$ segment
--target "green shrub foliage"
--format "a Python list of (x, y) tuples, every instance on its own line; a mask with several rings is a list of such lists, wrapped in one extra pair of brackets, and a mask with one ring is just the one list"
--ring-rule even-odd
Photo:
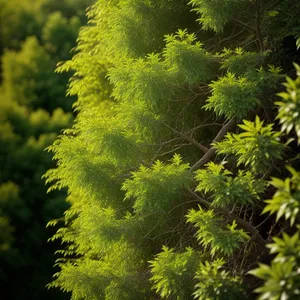
[[(63, 216), (64, 224), (51, 239), (62, 243), (57, 264), (59, 269), (49, 287), (57, 287), (72, 294), (72, 299), (183, 299), (255, 299), (297, 299), (299, 291), (299, 172), (298, 144), (291, 133), (298, 132), (299, 79), (287, 79), (286, 92), (281, 84), (287, 71), (294, 78), (294, 68), (290, 62), (297, 53), (290, 54), (289, 49), (278, 51), (283, 41), (300, 23), (296, 20), (300, 10), (295, 1), (183, 1), (99, 0), (88, 13), (89, 25), (81, 30), (76, 51), (71, 60), (58, 66), (58, 72), (73, 71), (67, 93), (78, 96), (74, 106), (77, 115), (73, 128), (66, 131), (47, 149), (53, 153), (57, 166), (44, 174), (47, 182), (52, 184), (48, 191), (67, 188), (70, 207)], [(277, 36), (274, 29), (279, 20), (283, 26)]]

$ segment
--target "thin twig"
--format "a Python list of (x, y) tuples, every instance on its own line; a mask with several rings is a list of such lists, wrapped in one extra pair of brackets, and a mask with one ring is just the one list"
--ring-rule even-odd
[(193, 139), (183, 133), (178, 131), (170, 126), (164, 122), (163, 123), (164, 125), (172, 131), (183, 138), (188, 141), (195, 146), (201, 150), (205, 153), (209, 152), (208, 151), (208, 148), (207, 148), (201, 144), (197, 142)]

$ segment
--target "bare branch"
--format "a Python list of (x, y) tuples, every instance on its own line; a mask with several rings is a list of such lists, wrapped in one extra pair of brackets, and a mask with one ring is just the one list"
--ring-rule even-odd
[(206, 200), (202, 198), (197, 194), (191, 190), (188, 190), (189, 193), (196, 198), (197, 198), (198, 201), (202, 204), (208, 208), (210, 207), (211, 203)]
[(261, 31), (261, 16), (259, 4), (260, 0), (256, 0), (255, 2), (256, 8), (256, 12), (255, 29), (256, 33), (258, 42), (259, 44), (260, 51), (263, 51), (264, 49), (263, 39)]
[(264, 239), (263, 239), (259, 232), (256, 228), (246, 221), (242, 219), (238, 216), (231, 212), (230, 211), (230, 210), (226, 208), (222, 210), (228, 215), (231, 220), (235, 220), (237, 224), (247, 232), (249, 232), (252, 236), (252, 237), (257, 243), (258, 244), (264, 248), (267, 243), (268, 242)]
[(256, 32), (256, 29), (253, 27), (237, 19), (233, 17), (234, 18), (232, 18), (234, 22), (242, 26), (255, 32)]
[[(209, 161), (215, 153), (216, 151), (217, 150), (213, 147), (209, 149), (203, 157), (190, 168), (190, 171), (193, 171), (199, 168)], [(234, 126), (234, 125), (236, 121), (234, 116), (230, 121), (223, 125), (223, 126), (214, 139), (213, 142), (214, 143), (221, 141), (221, 140), (228, 131)]]
[(234, 117), (230, 119), (221, 129), (216, 136), (213, 141), (213, 143), (220, 142), (227, 132), (234, 126), (236, 121), (235, 117)]
[(164, 121), (163, 123), (164, 125), (172, 131), (184, 139), (188, 141), (193, 145), (200, 149), (201, 150), (205, 153), (209, 152), (208, 151), (208, 148), (207, 148), (201, 144), (197, 142), (193, 139), (183, 133), (178, 131), (175, 129), (171, 127), (167, 124)]
[(189, 143), (187, 144), (182, 144), (178, 146), (177, 146), (174, 148), (170, 150), (165, 152), (158, 155), (159, 157), (164, 156), (168, 154), (173, 153), (178, 150), (182, 148), (183, 147), (192, 145)]

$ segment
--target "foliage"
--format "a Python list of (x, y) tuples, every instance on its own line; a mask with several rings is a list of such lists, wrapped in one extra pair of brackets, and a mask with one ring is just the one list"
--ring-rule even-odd
[(49, 52), (54, 54), (59, 59), (64, 60), (69, 57), (70, 48), (71, 50), (73, 45), (72, 41), (76, 40), (81, 23), (79, 18), (76, 16), (71, 17), (73, 18), (68, 19), (63, 16), (61, 12), (53, 12), (48, 18), (46, 23), (43, 28), (42, 33), (42, 38), (45, 44), (45, 47)]
[[(296, 232), (293, 236), (289, 236), (287, 233), (283, 232), (283, 238), (273, 237), (274, 243), (268, 245), (271, 254), (277, 253), (277, 256), (271, 261), (271, 265), (259, 264), (258, 268), (251, 271), (250, 273), (255, 276), (264, 280), (264, 284), (260, 287), (256, 289), (256, 293), (260, 293), (259, 299), (295, 299), (299, 298), (299, 285), (300, 281), (299, 270), (299, 223), (299, 219), (298, 215), (299, 211), (299, 172), (290, 166), (285, 166), (292, 175), (292, 178), (279, 179), (274, 177), (270, 183), (277, 189), (272, 199), (266, 200), (267, 205), (262, 213), (270, 212), (270, 214), (276, 213), (276, 223), (283, 216), (290, 221), (291, 228), (297, 221)], [(296, 92), (294, 89), (289, 92)], [(296, 85), (292, 88), (296, 89)], [(278, 119), (280, 113), (279, 109)]]
[[(213, 109), (218, 116), (223, 115), (229, 119), (234, 116), (239, 120), (240, 120), (246, 117), (248, 112), (256, 108), (260, 103), (258, 97), (263, 91), (262, 87), (265, 83), (272, 87), (274, 84), (276, 88), (276, 83), (279, 77), (277, 72), (280, 70), (270, 68), (268, 72), (261, 68), (256, 71), (253, 70), (244, 76), (237, 77), (234, 73), (228, 72), (225, 76), (220, 78), (216, 81), (214, 81), (209, 85), (212, 89), (212, 95), (207, 99), (207, 103), (203, 108), (209, 109)], [(224, 62), (223, 67), (229, 65), (226, 67), (230, 69), (234, 68), (232, 60), (228, 59), (229, 60)]]
[[(64, 131), (48, 150), (52, 153), (57, 166), (46, 172), (45, 177), (50, 186), (49, 192), (67, 188), (70, 206), (63, 218), (64, 226), (58, 229), (52, 240), (62, 242), (57, 263), (59, 270), (49, 285), (72, 293), (72, 299), (231, 299), (254, 298), (254, 291), (267, 292), (269, 278), (275, 285), (277, 299), (281, 288), (280, 282), (272, 280), (280, 278), (281, 268), (292, 273), (286, 290), (291, 298), (297, 283), (295, 253), (287, 254), (294, 258), (273, 269), (279, 270), (277, 274), (260, 276), (266, 281), (265, 285), (248, 273), (259, 261), (265, 264), (273, 260), (272, 254), (267, 253), (266, 246), (276, 234), (286, 231), (297, 232), (297, 210), (295, 204), (284, 205), (289, 199), (280, 194), (280, 203), (265, 203), (265, 199), (276, 198), (277, 181), (270, 184), (270, 177), (285, 181), (286, 174), (283, 166), (289, 164), (298, 172), (298, 145), (290, 141), (286, 130), (280, 133), (274, 104), (284, 72), (292, 72), (289, 53), (277, 53), (278, 46), (297, 22), (286, 22), (278, 37), (274, 32), (274, 18), (286, 21), (288, 1), (236, 1), (184, 1), (120, 0), (109, 1), (99, 0), (88, 13), (89, 25), (81, 30), (73, 58), (58, 66), (58, 72), (73, 71), (68, 91), (69, 95), (78, 96), (75, 103), (76, 119), (72, 129)], [(272, 215), (268, 217), (261, 213), (271, 205), (275, 214), (283, 205), (289, 220), (294, 213), (293, 222), (288, 224)], [(294, 181), (289, 181), (292, 195), (298, 183), (295, 176)], [(287, 192), (279, 186), (279, 193)], [(48, 223), (54, 226), (59, 220)], [(291, 12), (293, 19), (298, 13)]]
[(222, 64), (222, 68), (240, 76), (243, 74), (252, 73), (258, 68), (261, 67), (264, 61), (271, 53), (265, 52), (261, 53), (244, 51), (244, 49), (239, 47), (233, 50), (225, 48), (220, 55), (223, 60)]
[(137, 214), (144, 214), (159, 211), (167, 211), (171, 209), (178, 200), (176, 199), (181, 189), (189, 187), (191, 179), (191, 174), (186, 170), (190, 167), (186, 164), (181, 164), (181, 159), (179, 156), (175, 156), (171, 165), (164, 166), (160, 161), (156, 161), (150, 170), (142, 166), (139, 171), (133, 173), (133, 179), (126, 180), (121, 188), (126, 191), (125, 200), (131, 197), (137, 198), (134, 202), (133, 207)]
[(16, 99), (19, 104), (35, 108), (44, 104), (47, 103), (47, 98), (44, 100), (37, 95), (43, 94), (47, 95), (47, 90), (50, 88), (41, 84), (46, 83), (45, 79), (39, 82), (39, 79), (44, 75), (47, 79), (51, 73), (51, 66), (50, 57), (39, 43), (36, 37), (29, 37), (24, 43), (20, 52), (12, 51), (5, 53), (2, 60), (3, 64), (4, 92), (10, 99)]
[(274, 161), (281, 158), (281, 154), (284, 146), (280, 143), (279, 139), (280, 133), (272, 131), (272, 124), (263, 127), (263, 121), (257, 116), (254, 122), (244, 120), (243, 123), (238, 126), (245, 131), (239, 134), (228, 133), (223, 141), (215, 145), (215, 146), (219, 154), (232, 154), (237, 156), (238, 165), (242, 164), (250, 167), (253, 172), (257, 173), (261, 173), (267, 170)]
[(1, 36), (0, 49), (1, 56), (4, 48), (17, 48), (20, 42), (25, 40), (24, 39), (28, 36), (34, 35), (35, 34), (39, 35), (41, 26), (41, 17), (40, 8), (43, 0), (38, 0), (33, 2), (29, 0), (11, 0), (13, 1), (0, 0), (0, 6), (1, 10), (0, 19), (2, 25), (0, 29)]
[(221, 219), (216, 218), (212, 210), (204, 211), (200, 206), (198, 211), (192, 210), (187, 214), (187, 222), (194, 223), (196, 228), (198, 228), (196, 235), (197, 239), (205, 248), (209, 245), (211, 249), (210, 252), (212, 256), (219, 251), (223, 254), (227, 256), (232, 254), (235, 249), (239, 247), (239, 243), (245, 241), (248, 237), (246, 233), (241, 230), (235, 230), (237, 224), (234, 221), (231, 226), (228, 224), (224, 230), (221, 225)]
[(228, 73), (225, 77), (221, 78), (210, 85), (212, 89), (212, 96), (207, 100), (208, 104), (204, 107), (208, 109), (213, 109), (218, 115), (225, 114), (226, 118), (230, 118), (236, 114), (237, 119), (242, 119), (247, 115), (248, 111), (255, 108), (258, 100), (255, 96), (255, 88), (256, 86), (254, 82), (250, 82), (245, 78), (236, 78), (234, 74)]
[[(51, 166), (51, 157), (43, 151), (45, 147), (52, 143), (55, 139), (58, 131), (69, 125), (73, 116), (58, 109), (51, 115), (42, 109), (32, 112), (5, 98), (6, 102), (1, 102), (0, 117), (2, 126), (1, 133), (1, 144), (6, 146), (1, 148), (0, 161), (1, 166), (0, 183), (0, 218), (4, 221), (0, 224), (7, 226), (6, 230), (1, 231), (1, 244), (6, 245), (0, 256), (1, 264), (1, 289), (8, 299), (13, 298), (21, 292), (25, 299), (37, 299), (44, 293), (43, 286), (47, 281), (47, 261), (50, 266), (53, 259), (50, 248), (46, 243), (48, 232), (43, 229), (47, 221), (54, 217), (58, 217), (66, 207), (63, 200), (63, 196), (58, 193), (50, 196), (41, 201), (46, 189), (40, 179), (45, 170), (45, 166)], [(39, 285), (39, 288), (26, 284), (27, 292), (23, 290), (22, 279), (15, 274), (29, 268), (33, 269), (26, 275), (31, 279), (33, 284)], [(12, 278), (20, 285), (18, 290), (12, 288), (10, 284)], [(36, 267), (42, 262), (45, 269)], [(32, 290), (36, 291), (37, 298), (32, 294)], [(41, 250), (39, 254), (34, 254), (37, 249)]]
[(230, 21), (232, 17), (238, 10), (243, 8), (244, 0), (240, 1), (236, 0), (224, 1), (214, 0), (216, 1), (202, 0), (191, 0), (190, 3), (194, 8), (194, 10), (201, 16), (198, 20), (202, 25), (204, 29), (212, 29), (217, 32), (219, 32), (223, 30), (225, 24)]
[(212, 162), (207, 164), (207, 168), (196, 171), (195, 179), (200, 183), (196, 186), (196, 191), (203, 191), (207, 193), (211, 192), (213, 196), (213, 200), (212, 205), (218, 207), (229, 207), (235, 205), (242, 205), (253, 204), (254, 199), (260, 199), (259, 194), (264, 191), (264, 182), (255, 178), (251, 172), (247, 172), (240, 170), (239, 171), (236, 177), (232, 177), (232, 173), (225, 169), (223, 165), (217, 165)]
[(300, 125), (299, 120), (300, 106), (299, 102), (300, 96), (299, 98), (300, 71), (300, 67), (295, 64), (296, 69), (298, 77), (294, 80), (288, 77), (286, 78), (287, 82), (284, 84), (288, 91), (277, 94), (283, 99), (275, 103), (279, 106), (279, 112), (277, 117), (282, 125), (281, 130), (289, 134), (294, 127), (294, 129), (298, 138), (298, 144), (300, 141)]
[(264, 213), (268, 212), (272, 213), (277, 212), (277, 216), (276, 218), (277, 222), (284, 214), (286, 220), (290, 219), (291, 227), (295, 222), (295, 220), (299, 211), (299, 205), (300, 197), (299, 199), (300, 187), (300, 176), (298, 172), (291, 167), (287, 167), (293, 176), (284, 180), (280, 180), (279, 178), (272, 178), (272, 181), (270, 182), (277, 190), (272, 199), (264, 201), (268, 204), (263, 211)]
[(200, 263), (196, 273), (195, 277), (198, 283), (195, 286), (196, 290), (194, 293), (194, 298), (200, 300), (205, 299), (209, 300), (236, 299), (245, 299), (245, 295), (241, 286), (241, 282), (239, 278), (231, 276), (228, 271), (223, 269), (224, 261), (220, 260), (216, 260), (211, 262)]
[(206, 52), (203, 48), (203, 46), (200, 42), (196, 41), (196, 36), (193, 34), (188, 34), (186, 30), (179, 30), (175, 36), (171, 35), (166, 36), (166, 46), (164, 51), (165, 63), (170, 69), (174, 69), (180, 79), (179, 78), (180, 82), (184, 82), (191, 85), (194, 84), (198, 84), (202, 82), (206, 82), (212, 78), (213, 74), (213, 70), (211, 66), (215, 59), (212, 55)]
[[(36, 36), (41, 39), (44, 26), (48, 21), (48, 17), (52, 18), (50, 14), (60, 12), (67, 18), (70, 19), (75, 16), (79, 16), (82, 23), (85, 19), (85, 11), (87, 7), (93, 3), (91, 0), (62, 0), (58, 1), (48, 0), (35, 0), (34, 2), (30, 0), (9, 0), (11, 1), (1, 0), (0, 3), (1, 12), (0, 17), (1, 24), (6, 24), (1, 26), (0, 31), (1, 36), (0, 49), (0, 55), (5, 48), (14, 49), (18, 49), (21, 42), (23, 42), (29, 36)], [(61, 33), (71, 29), (61, 27)], [(65, 36), (68, 41), (72, 40), (73, 36)], [(79, 27), (75, 27), (73, 33)], [(64, 45), (67, 41), (63, 41)]]
[(163, 298), (168, 298), (175, 294), (177, 299), (188, 299), (193, 291), (194, 287), (194, 274), (196, 267), (199, 262), (201, 258), (199, 253), (194, 252), (192, 248), (187, 248), (186, 252), (180, 253), (174, 253), (174, 249), (168, 249), (167, 247), (163, 247), (163, 251), (156, 256), (155, 260), (150, 261), (151, 272), (153, 275), (150, 280), (154, 282), (153, 289)]

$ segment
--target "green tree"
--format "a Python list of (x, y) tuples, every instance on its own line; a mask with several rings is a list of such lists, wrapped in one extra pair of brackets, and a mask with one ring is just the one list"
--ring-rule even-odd
[[(44, 152), (44, 148), (52, 143), (61, 129), (70, 126), (72, 118), (71, 113), (66, 113), (58, 107), (51, 115), (42, 109), (32, 111), (9, 100), (2, 95), (0, 103), (1, 144), (0, 163), (1, 167), (0, 180), (0, 213), (1, 225), (0, 242), (1, 246), (0, 259), (1, 263), (0, 280), (1, 290), (6, 299), (15, 299), (21, 297), (28, 299), (40, 299), (41, 295), (45, 294), (44, 287), (47, 282), (47, 271), (49, 275), (53, 257), (49, 248), (46, 241), (52, 233), (43, 229), (48, 220), (60, 215), (63, 210), (67, 208), (64, 202), (64, 193), (57, 193), (45, 198), (46, 189), (41, 181), (41, 177), (47, 168), (51, 166), (51, 156)], [(29, 282), (24, 283), (24, 272), (29, 277)], [(13, 284), (18, 284), (18, 289), (13, 288)]]
[(65, 60), (69, 58), (70, 54), (70, 50), (74, 45), (74, 41), (76, 40), (81, 23), (80, 19), (76, 15), (69, 19), (63, 16), (61, 12), (58, 11), (53, 13), (49, 16), (45, 25), (42, 32), (42, 38), (44, 42), (46, 49), (56, 58), (61, 60)]
[[(29, 36), (34, 35), (41, 39), (43, 28), (48, 21), (48, 17), (52, 18), (50, 14), (60, 12), (65, 18), (70, 19), (74, 17), (79, 18), (82, 23), (85, 19), (85, 12), (87, 8), (94, 1), (88, 0), (63, 0), (59, 1), (47, 0), (37, 0), (33, 1), (29, 0), (12, 0), (8, 1), (4, 0), (0, 0), (0, 56), (5, 48), (18, 49), (21, 43)], [(66, 38), (72, 41), (72, 36)], [(64, 32), (65, 28), (61, 27), (62, 32)], [(72, 24), (75, 26), (72, 30), (76, 30), (76, 25)]]
[(21, 48), (20, 51), (10, 50), (5, 51), (2, 57), (3, 75), (3, 88), (4, 92), (9, 99), (14, 99), (18, 104), (23, 105), (31, 109), (43, 108), (50, 112), (52, 112), (56, 107), (60, 106), (65, 110), (70, 111), (72, 99), (65, 99), (64, 92), (67, 81), (65, 76), (57, 76), (54, 73), (56, 61), (49, 55), (44, 47), (40, 44), (35, 36), (32, 36), (27, 38), (25, 42), (21, 44)]
[(23, 41), (27, 36), (37, 34), (39, 37), (42, 20), (42, 17), (40, 12), (41, 4), (43, 0), (38, 0), (33, 2), (28, 0), (14, 0), (8, 1), (4, 0), (0, 0), (0, 56), (5, 48), (18, 48), (20, 41)]
[[(71, 79), (68, 93), (78, 97), (74, 105), (78, 113), (74, 127), (64, 133), (48, 150), (53, 152), (57, 167), (46, 172), (47, 183), (53, 183), (48, 192), (68, 188), (70, 208), (64, 214), (64, 227), (59, 229), (52, 240), (60, 240), (66, 248), (60, 250), (62, 257), (56, 262), (60, 268), (50, 285), (72, 293), (72, 299), (206, 299), (253, 299), (257, 291), (262, 299), (297, 299), (299, 291), (299, 240), (297, 231), (299, 198), (298, 145), (289, 134), (295, 130), (299, 135), (299, 93), (298, 80), (287, 79), (288, 92), (280, 94), (283, 100), (277, 102), (285, 72), (294, 73), (288, 51), (277, 52), (285, 38), (298, 28), (299, 5), (293, 1), (216, 1), (196, 0), (188, 2), (176, 0), (162, 1), (121, 0), (109, 1), (99, 0), (89, 12), (89, 25), (81, 30), (76, 55), (57, 69), (62, 72), (72, 70), (76, 73)], [(272, 253), (279, 253), (270, 266), (264, 265), (253, 271), (258, 262), (267, 263), (273, 258)], [(285, 165), (290, 165), (291, 178), (286, 179)], [(271, 254), (265, 246), (273, 240)], [(279, 20), (282, 28), (277, 34), (275, 29)], [(48, 223), (55, 226), (61, 219)], [(284, 233), (283, 240), (275, 236)], [(270, 217), (263, 214), (270, 211)]]
[[(52, 266), (55, 259), (53, 253), (56, 247), (46, 242), (54, 233), (53, 228), (45, 229), (47, 221), (59, 217), (68, 206), (64, 200), (67, 191), (56, 192), (46, 196), (46, 188), (41, 178), (47, 169), (54, 165), (49, 154), (43, 150), (55, 141), (57, 134), (64, 128), (68, 128), (72, 122), (71, 106), (74, 98), (64, 96), (70, 74), (54, 74), (57, 62), (71, 58), (70, 52), (74, 46), (79, 29), (84, 19), (85, 5), (93, 3), (90, 1), (73, 1), (23, 0), (8, 1), (0, 0), (0, 52), (1, 56), (0, 93), (0, 226), (0, 284), (1, 296), (5, 299), (43, 299), (66, 298), (66, 295), (61, 295), (56, 291), (47, 291), (45, 286), (51, 279)], [(59, 6), (51, 6), (49, 2), (58, 2)]]

